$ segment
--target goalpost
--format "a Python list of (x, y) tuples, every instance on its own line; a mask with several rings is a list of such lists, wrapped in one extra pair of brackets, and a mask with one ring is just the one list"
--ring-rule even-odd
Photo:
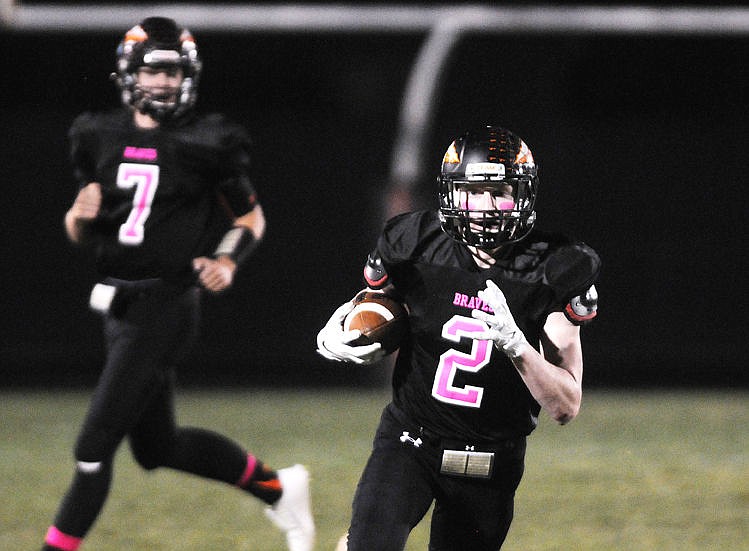
[[(477, 33), (600, 34), (714, 36), (749, 36), (749, 7), (674, 7), (628, 6), (623, 7), (555, 6), (494, 7), (479, 5), (436, 7), (393, 4), (379, 6), (279, 4), (218, 4), (176, 3), (149, 5), (149, 11), (174, 18), (193, 30), (208, 30), (216, 32), (287, 32), (322, 33), (391, 32), (424, 33), (425, 37), (404, 90), (396, 132), (394, 153), (390, 165), (390, 184), (406, 191), (417, 181), (425, 158), (425, 138), (432, 120), (438, 82), (450, 53), (466, 33)], [(25, 4), (14, 0), (0, 0), (0, 25), (18, 32), (82, 32), (121, 31), (122, 23), (142, 16), (143, 7), (135, 5), (79, 5)]]

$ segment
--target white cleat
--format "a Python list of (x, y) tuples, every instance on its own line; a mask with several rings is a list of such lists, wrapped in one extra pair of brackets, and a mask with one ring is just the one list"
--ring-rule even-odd
[(271, 507), (266, 508), (265, 513), (272, 522), (285, 533), (289, 551), (313, 551), (315, 536), (315, 528), (310, 503), (309, 475), (305, 467), (297, 464), (291, 467), (278, 470), (278, 475), (282, 488), (281, 498)]

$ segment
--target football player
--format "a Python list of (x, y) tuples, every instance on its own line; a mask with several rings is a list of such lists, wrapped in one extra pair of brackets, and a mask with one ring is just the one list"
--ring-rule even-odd
[[(541, 408), (562, 425), (574, 419), (580, 407), (583, 364), (579, 326), (591, 321), (597, 313), (597, 296), (594, 284), (599, 271), (599, 256), (587, 245), (564, 236), (535, 229), (535, 203), (539, 185), (538, 170), (528, 145), (513, 132), (496, 126), (469, 131), (454, 140), (445, 152), (439, 179), (439, 209), (400, 214), (388, 221), (363, 270), (367, 288), (382, 290), (404, 303), (410, 313), (410, 332), (400, 346), (393, 373), (391, 402), (384, 409), (369, 458), (356, 490), (348, 536), (348, 551), (403, 550), (409, 534), (434, 502), (429, 549), (434, 551), (497, 550), (502, 546), (513, 517), (514, 494), (523, 474), (526, 437), (535, 429)], [(328, 359), (368, 364), (383, 357), (379, 343), (352, 347), (357, 331), (344, 332), (340, 322), (353, 307), (350, 301), (339, 307), (318, 335), (318, 352)]]
[(194, 107), (202, 64), (193, 35), (169, 18), (149, 17), (128, 31), (118, 46), (116, 72), (112, 75), (121, 93), (123, 108), (100, 114), (84, 113), (75, 120), (69, 133), (74, 171), (80, 188), (64, 220), (69, 240), (92, 252), (102, 279), (93, 289), (89, 306), (102, 314), (106, 344), (106, 362), (75, 445), (76, 466), (73, 480), (47, 533), (43, 550), (77, 550), (95, 521), (109, 493), (114, 454), (126, 437), (137, 461), (145, 470), (166, 467), (233, 485), (267, 503), (267, 515), (285, 532), (289, 550), (311, 551), (314, 537), (307, 472), (301, 464), (275, 471), (232, 440), (211, 431), (176, 425), (174, 414), (174, 371), (197, 329), (200, 291), (219, 293), (232, 285), (237, 268), (246, 262), (265, 232), (265, 217), (249, 178), (249, 138), (243, 129), (220, 115), (197, 115)]

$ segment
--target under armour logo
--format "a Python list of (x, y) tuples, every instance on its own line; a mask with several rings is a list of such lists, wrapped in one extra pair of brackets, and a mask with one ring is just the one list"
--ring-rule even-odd
[(409, 436), (409, 432), (405, 431), (404, 431), (400, 437), (400, 441), (404, 443), (407, 442), (411, 442), (414, 446), (418, 448), (422, 443), (422, 442), (421, 438), (414, 439)]

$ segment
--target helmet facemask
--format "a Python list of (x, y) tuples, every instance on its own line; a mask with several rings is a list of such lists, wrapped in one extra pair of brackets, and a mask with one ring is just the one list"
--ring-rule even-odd
[[(185, 29), (179, 29), (171, 19), (153, 17), (145, 20), (128, 31), (117, 49), (117, 72), (112, 75), (120, 90), (123, 104), (130, 106), (161, 121), (178, 117), (193, 107), (196, 101), (198, 80), (202, 66), (198, 54), (195, 42), (189, 31)], [(182, 70), (182, 79), (178, 88), (157, 93), (139, 84), (137, 72), (143, 67), (147, 67), (155, 71), (164, 70), (171, 72)]]
[[(534, 208), (536, 179), (526, 178), (512, 181), (505, 180), (500, 184), (483, 185), (477, 186), (473, 183), (445, 178), (440, 178), (440, 185), (443, 190), (440, 194), (440, 216), (444, 230), (454, 238), (468, 245), (481, 249), (495, 249), (504, 244), (518, 241), (528, 234), (535, 220)], [(484, 204), (489, 204), (489, 208), (476, 207), (471, 204), (477, 200), (469, 196), (479, 194), (489, 193), (493, 199), (481, 199)]]
[(537, 169), (527, 145), (511, 132), (500, 128), (488, 127), (477, 132), (469, 132), (454, 141), (445, 154), (439, 179), (440, 218), (443, 230), (454, 239), (467, 245), (485, 250), (492, 250), (523, 239), (531, 230), (535, 221), (535, 205), (538, 183)]

